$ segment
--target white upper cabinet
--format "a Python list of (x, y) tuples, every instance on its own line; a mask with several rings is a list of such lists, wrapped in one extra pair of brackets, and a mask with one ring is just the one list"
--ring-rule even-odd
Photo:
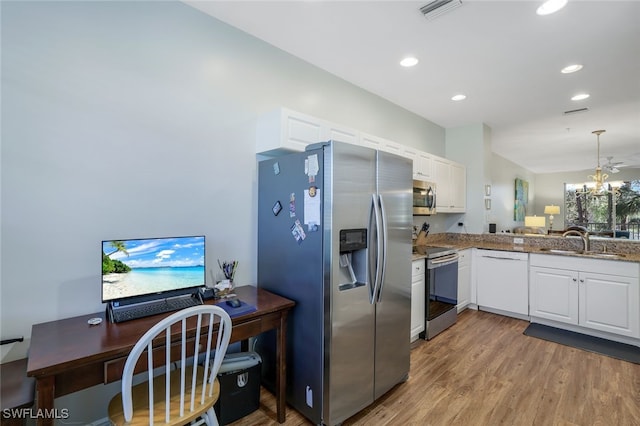
[(462, 165), (401, 144), (397, 142), (362, 132), (357, 130), (285, 108), (279, 108), (259, 117), (257, 122), (256, 153), (272, 156), (282, 155), (291, 152), (303, 152), (307, 145), (332, 140), (359, 145), (409, 158), (413, 161), (413, 179), (435, 182), (437, 186), (437, 213), (460, 213), (466, 211), (466, 168)]
[(404, 147), (399, 143), (376, 136), (360, 132), (360, 145), (371, 148), (395, 154), (403, 156), (407, 156), (404, 153)]
[(425, 152), (418, 151), (415, 159), (414, 160), (414, 179), (421, 180), (429, 181), (433, 181), (434, 176), (433, 167), (433, 157), (429, 154)]
[(307, 145), (332, 140), (354, 144), (358, 144), (360, 139), (359, 132), (356, 130), (284, 108), (280, 108), (260, 117), (257, 124), (257, 153), (272, 155), (279, 155), (289, 152), (299, 152), (304, 151)]
[(359, 131), (345, 127), (339, 126), (333, 123), (326, 122), (326, 126), (323, 126), (323, 130), (324, 136), (322, 140), (326, 141), (330, 140), (343, 142), (353, 144), (359, 144)]
[(276, 110), (259, 117), (257, 124), (257, 137), (256, 152), (265, 154), (278, 155), (289, 152), (303, 152), (308, 144), (322, 142), (327, 131), (320, 119), (283, 108), (280, 108)]
[(415, 177), (416, 157), (417, 159), (418, 150), (414, 148), (406, 146), (403, 146), (401, 155), (412, 160), (413, 162), (413, 173)]
[(451, 195), (452, 211), (459, 212), (466, 212), (466, 167), (457, 163), (451, 163), (450, 175), (452, 180), (453, 189)]
[(434, 156), (433, 160), (434, 180), (436, 184), (437, 196), (436, 209), (438, 213), (463, 213), (466, 209), (466, 170), (464, 166), (446, 159)]

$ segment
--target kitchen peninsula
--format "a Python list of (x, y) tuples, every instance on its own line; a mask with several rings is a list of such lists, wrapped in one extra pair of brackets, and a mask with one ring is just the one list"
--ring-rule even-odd
[[(582, 252), (580, 246), (581, 242), (580, 238), (573, 237), (521, 235), (513, 234), (475, 234), (441, 233), (439, 234), (430, 234), (425, 241), (426, 246), (448, 247), (460, 250), (471, 248), (512, 251), (531, 253), (557, 254), (573, 256), (608, 259), (632, 262), (640, 262), (640, 242), (620, 239), (602, 238), (591, 238), (591, 251), (587, 253)], [(421, 258), (420, 250), (418, 246), (418, 253), (414, 255), (414, 259)]]
[[(632, 345), (640, 347), (640, 242), (617, 239), (591, 238), (589, 251), (583, 251), (584, 242), (580, 237), (543, 236), (498, 234), (461, 234), (443, 233), (431, 235), (425, 240), (425, 246), (416, 246), (413, 256), (414, 262), (424, 259), (427, 247), (444, 247), (456, 249), (468, 256), (471, 262), (471, 274), (459, 274), (458, 289), (458, 312), (469, 307)], [(516, 253), (523, 267), (517, 276), (507, 276), (513, 265)]]

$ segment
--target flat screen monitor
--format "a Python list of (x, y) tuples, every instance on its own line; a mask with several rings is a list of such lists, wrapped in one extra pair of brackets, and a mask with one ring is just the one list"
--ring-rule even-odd
[(106, 240), (102, 242), (102, 301), (107, 302), (141, 296), (152, 295), (160, 295), (167, 292), (205, 286), (205, 236), (183, 236), (174, 237), (119, 240)]

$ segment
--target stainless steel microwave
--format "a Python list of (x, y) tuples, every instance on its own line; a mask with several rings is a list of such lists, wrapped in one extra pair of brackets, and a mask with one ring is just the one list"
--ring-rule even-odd
[(413, 180), (413, 215), (432, 215), (436, 214), (436, 183), (418, 180)]

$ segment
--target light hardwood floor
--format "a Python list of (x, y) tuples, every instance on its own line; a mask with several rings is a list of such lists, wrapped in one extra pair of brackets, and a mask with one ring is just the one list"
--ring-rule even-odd
[[(522, 335), (529, 322), (479, 311), (467, 310), (460, 315), (456, 324), (430, 341), (417, 341), (412, 348), (410, 377), (407, 382), (397, 386), (369, 407), (344, 422), (344, 426), (357, 425), (520, 425), (578, 425), (627, 426), (640, 425), (640, 365), (635, 364)], [(260, 425), (276, 425), (274, 398), (269, 392), (262, 390), (260, 409), (233, 424), (233, 426)], [(307, 425), (312, 424), (288, 406), (286, 425)]]

